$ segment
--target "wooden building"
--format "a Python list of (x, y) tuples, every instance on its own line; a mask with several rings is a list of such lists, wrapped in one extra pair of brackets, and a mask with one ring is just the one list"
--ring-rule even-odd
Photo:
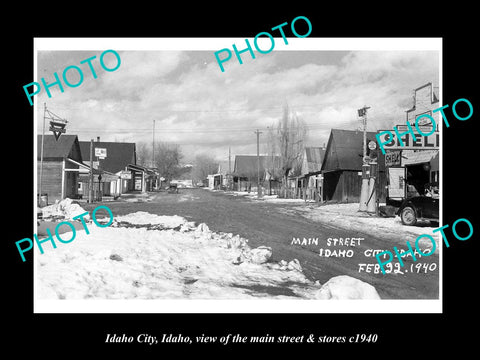
[[(363, 160), (363, 132), (359, 131), (332, 129), (328, 141), (322, 165), (323, 185), (323, 201), (353, 202), (359, 202), (360, 198), (362, 178), (361, 176)], [(378, 152), (379, 174), (377, 188), (377, 197), (380, 202), (384, 202), (386, 197), (385, 190), (386, 183), (385, 170), (385, 159), (380, 150)], [(375, 140), (376, 132), (367, 132), (367, 140)]]
[(56, 140), (54, 135), (44, 135), (43, 142), (43, 161), (41, 161), (42, 151), (42, 135), (38, 135), (37, 140), (37, 193), (42, 196), (46, 195), (49, 204), (65, 198), (78, 198), (78, 192), (79, 168), (82, 161), (81, 153), (78, 139), (76, 135), (67, 135), (63, 134)]
[(233, 185), (233, 189), (237, 191), (257, 191), (258, 173), (258, 167), (260, 170), (260, 183), (266, 188), (268, 193), (272, 193), (273, 189), (277, 189), (279, 186), (279, 181), (273, 175), (280, 167), (280, 157), (276, 156), (270, 156), (262, 155), (258, 157), (255, 155), (235, 155), (234, 167), (232, 177)]
[(305, 200), (309, 200), (322, 201), (322, 181), (321, 168), (325, 152), (325, 148), (319, 147), (305, 147), (302, 158), (301, 171), (301, 175), (295, 177), (295, 198), (302, 198)]
[[(418, 127), (425, 127), (423, 133), (430, 133), (432, 129), (430, 120), (421, 115), (427, 115), (433, 118), (437, 126), (436, 131), (425, 137), (418, 133), (417, 127), (412, 125), (416, 141), (408, 134), (404, 136), (402, 145), (394, 135), (394, 141), (386, 147), (386, 172), (388, 180), (387, 205), (398, 206), (406, 198), (425, 194), (425, 189), (434, 184), (439, 185), (440, 175), (439, 157), (440, 145), (440, 136), (437, 125), (442, 122), (441, 113), (433, 111), (439, 106), (438, 88), (433, 86), (431, 82), (414, 89), (413, 106), (406, 111), (406, 121), (415, 124), (418, 117)], [(400, 124), (396, 127), (401, 133), (407, 130), (406, 124)]]
[[(103, 142), (98, 138), (93, 143), (93, 154), (94, 182), (94, 190), (104, 196), (118, 196), (128, 191), (136, 190), (135, 182), (138, 177), (145, 179), (145, 176), (142, 177), (142, 169), (136, 169), (136, 147), (135, 143), (116, 142)], [(83, 161), (83, 164), (87, 166), (87, 171), (84, 170), (80, 176), (81, 183), (80, 189), (84, 196), (88, 193), (88, 186), (89, 182), (88, 175), (88, 169), (90, 165), (90, 141), (80, 141), (79, 143)], [(103, 149), (106, 154), (104, 158), (95, 155), (95, 148), (99, 149)], [(145, 182), (140, 180), (138, 188), (141, 191), (145, 189)], [(128, 165), (133, 165), (135, 168), (128, 169)]]

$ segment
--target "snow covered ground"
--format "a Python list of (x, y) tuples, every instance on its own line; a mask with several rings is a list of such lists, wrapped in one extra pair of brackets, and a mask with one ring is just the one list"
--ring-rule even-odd
[[(296, 206), (285, 211), (293, 211), (298, 214), (299, 213), (309, 219), (340, 227), (363, 232), (371, 235), (384, 237), (393, 241), (402, 245), (408, 240), (413, 247), (416, 238), (420, 235), (426, 234), (430, 235), (435, 239), (438, 251), (440, 236), (436, 233), (431, 232), (438, 227), (432, 227), (427, 221), (419, 226), (407, 226), (402, 224), (399, 217), (379, 217), (363, 212), (358, 211), (359, 207), (359, 203), (347, 203), (345, 204), (311, 205), (301, 206)], [(419, 245), (423, 248), (431, 248), (431, 241), (427, 238), (420, 238)]]
[[(40, 211), (44, 220), (48, 220), (63, 219), (70, 220), (74, 217), (86, 212), (79, 204), (73, 203), (71, 199), (67, 198), (60, 201), (56, 201), (54, 204), (37, 209), (37, 212)], [(89, 218), (89, 216), (85, 216), (85, 220)]]
[[(232, 196), (242, 196), (246, 198), (259, 201), (263, 201), (273, 203), (307, 203), (314, 202), (313, 200), (309, 200), (305, 201), (302, 199), (297, 199), (279, 198), (278, 195), (262, 195), (259, 199), (256, 192), (236, 191), (222, 191), (224, 194)], [(209, 190), (212, 191), (220, 191), (222, 190)]]
[[(302, 199), (286, 199), (280, 198), (276, 195), (265, 195), (258, 200), (256, 193), (230, 191), (224, 193), (233, 196), (242, 196), (255, 202), (263, 202), (280, 204), (299, 205), (294, 207), (287, 207), (281, 210), (288, 213), (299, 214), (313, 221), (320, 222), (355, 231), (361, 231), (368, 234), (387, 238), (402, 245), (407, 241), (411, 242), (412, 248), (417, 237), (424, 234), (430, 235), (434, 238), (438, 250), (440, 238), (440, 234), (431, 232), (439, 226), (432, 227), (429, 222), (419, 223), (419, 226), (407, 226), (402, 224), (399, 216), (391, 217), (378, 217), (373, 214), (358, 211), (359, 207), (359, 203), (329, 204), (324, 204), (320, 205), (312, 201), (305, 201)], [(419, 240), (419, 244), (422, 249), (429, 249), (432, 245), (430, 240), (426, 237)]]
[(142, 212), (115, 217), (113, 224), (107, 228), (97, 227), (90, 222), (88, 226), (90, 234), (86, 234), (84, 230), (78, 230), (75, 240), (67, 244), (58, 243), (56, 249), (48, 248), (42, 256), (36, 251), (36, 299), (343, 299), (380, 299), (374, 287), (360, 280), (347, 276), (336, 276), (323, 285), (306, 278), (298, 261), (273, 263), (269, 261), (272, 254), (272, 248), (262, 246), (252, 249), (248, 244), (248, 240), (229, 233), (217, 233), (210, 231), (206, 224), (197, 225), (179, 216), (160, 216)]
[(148, 202), (152, 201), (152, 194), (150, 193), (134, 193), (130, 194), (126, 193), (128, 194), (122, 194), (119, 199), (120, 201), (131, 202)]

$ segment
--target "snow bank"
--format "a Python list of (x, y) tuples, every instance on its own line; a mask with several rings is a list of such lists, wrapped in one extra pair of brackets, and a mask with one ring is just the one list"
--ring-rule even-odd
[(186, 219), (177, 215), (173, 216), (161, 216), (141, 211), (136, 212), (125, 215), (116, 216), (114, 220), (118, 223), (121, 223), (133, 225), (158, 225), (164, 228), (176, 228), (182, 225), (187, 223)]
[(341, 276), (337, 276), (332, 278), (320, 288), (316, 294), (316, 299), (365, 299), (376, 300), (381, 299), (373, 286), (357, 279), (343, 275)]
[[(375, 289), (362, 281), (347, 277), (327, 282), (324, 287), (306, 278), (298, 260), (271, 262), (272, 248), (264, 246), (252, 249), (248, 244), (248, 240), (230, 233), (214, 233), (204, 224), (196, 225), (178, 216), (159, 216), (141, 212), (131, 214), (116, 217), (113, 225), (107, 228), (92, 227), (88, 235), (80, 229), (73, 243), (59, 245), (56, 250), (46, 251), (43, 255), (37, 254), (37, 298), (42, 299), (263, 299), (312, 299), (375, 298)], [(171, 227), (152, 230), (153, 225)]]
[[(72, 220), (76, 216), (86, 212), (81, 206), (77, 204), (72, 202), (71, 198), (66, 198), (60, 201), (57, 200), (54, 204), (42, 208), (42, 216), (44, 220), (57, 219), (63, 219)], [(91, 217), (87, 214), (84, 218), (87, 220)]]

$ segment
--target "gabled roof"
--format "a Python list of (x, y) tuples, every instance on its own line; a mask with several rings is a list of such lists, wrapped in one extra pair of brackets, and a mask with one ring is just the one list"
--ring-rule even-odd
[[(81, 162), (82, 158), (80, 153), (80, 149), (78, 140), (77, 135), (67, 135), (63, 134), (56, 140), (54, 135), (44, 135), (43, 146), (43, 159), (61, 159), (69, 157), (74, 160)], [(37, 135), (37, 158), (39, 161), (41, 157), (42, 141), (42, 135)]]
[[(257, 173), (257, 155), (236, 155), (234, 165), (234, 172), (235, 176), (248, 177), (252, 176)], [(260, 168), (260, 172), (263, 178), (264, 170), (276, 165), (273, 167), (280, 168), (280, 157), (275, 156), (259, 155)]]
[[(361, 171), (363, 162), (363, 131), (348, 130), (332, 129), (330, 135), (327, 145), (322, 166), (322, 171), (348, 170)], [(381, 151), (377, 151), (378, 161), (380, 170), (383, 171), (384, 167), (384, 157)], [(376, 132), (367, 132), (367, 141), (372, 140), (376, 141)]]
[(305, 147), (305, 157), (304, 161), (307, 167), (306, 169), (302, 169), (302, 173), (311, 173), (320, 171), (324, 157), (325, 151), (322, 147)]
[[(220, 174), (228, 174), (229, 172), (229, 162), (228, 160), (226, 161), (219, 161), (218, 164), (217, 173)], [(233, 164), (230, 165), (233, 167)]]
[[(109, 142), (93, 141), (93, 148), (107, 148), (107, 158), (100, 160), (101, 169), (112, 173), (116, 173), (125, 169), (126, 166), (130, 164), (136, 164), (136, 148), (135, 143), (115, 142)], [(90, 160), (90, 141), (79, 141), (83, 161), (88, 163)], [(95, 150), (93, 150), (93, 161), (96, 161)]]

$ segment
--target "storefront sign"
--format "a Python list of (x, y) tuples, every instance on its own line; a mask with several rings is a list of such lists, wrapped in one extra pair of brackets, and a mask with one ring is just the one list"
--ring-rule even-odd
[(428, 136), (423, 136), (420, 134), (415, 134), (415, 140), (413, 140), (413, 136), (409, 133), (404, 134), (400, 140), (397, 136), (395, 132), (391, 132), (387, 130), (380, 130), (377, 135), (377, 139), (382, 145), (385, 150), (404, 149), (417, 150), (421, 149), (430, 150), (434, 150), (439, 149), (440, 137), (439, 132), (437, 131)]
[(122, 179), (126, 179), (128, 180), (132, 178), (131, 173), (130, 171), (121, 171), (120, 174), (120, 178)]
[(135, 190), (142, 190), (142, 179), (140, 178), (136, 178), (135, 181)]
[(107, 157), (107, 149), (105, 148), (95, 148), (95, 156), (101, 158), (101, 159)]
[[(376, 136), (377, 141), (383, 154), (385, 154), (385, 147), (392, 149), (395, 149), (401, 147), (412, 149), (420, 147), (427, 147), (431, 149), (438, 149), (439, 145), (439, 134), (433, 130), (438, 128), (435, 120), (429, 112), (426, 112), (416, 117), (414, 126), (415, 125), (416, 133), (409, 121), (406, 122), (406, 125), (393, 126), (394, 133), (389, 130), (380, 131)], [(464, 98), (460, 98), (453, 103), (452, 108), (452, 112), (457, 119), (463, 121), (468, 120), (473, 114), (473, 106), (470, 101)], [(469, 114), (465, 116), (460, 116), (457, 112), (456, 107), (459, 102), (468, 104)], [(440, 112), (447, 128), (451, 126), (450, 125), (443, 110), (450, 106), (447, 104), (432, 111), (432, 113)], [(434, 137), (434, 142), (428, 140), (429, 137)], [(407, 130), (399, 130), (401, 126), (405, 127)], [(430, 123), (430, 126), (425, 126), (423, 125)], [(412, 138), (412, 142), (410, 142), (410, 135)], [(407, 141), (404, 141), (404, 135)], [(397, 141), (395, 141), (395, 137), (397, 137)], [(419, 135), (421, 136), (419, 140)]]
[(400, 166), (401, 164), (401, 150), (388, 150), (385, 155), (385, 165), (386, 167), (395, 166)]

